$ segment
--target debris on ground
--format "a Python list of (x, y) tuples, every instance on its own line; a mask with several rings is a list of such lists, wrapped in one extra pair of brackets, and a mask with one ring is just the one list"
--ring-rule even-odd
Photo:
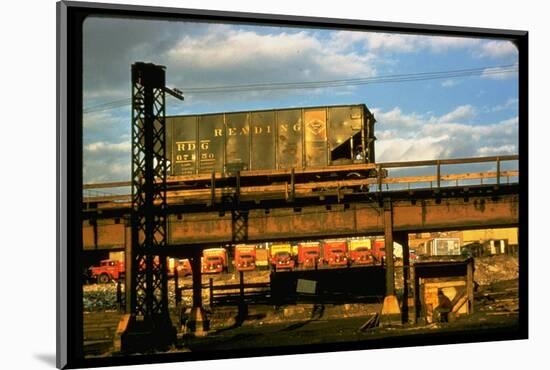
[(475, 264), (474, 279), (478, 285), (488, 285), (500, 281), (505, 281), (518, 279), (519, 273), (518, 256), (500, 255), (496, 255), (492, 256), (475, 258)]
[(360, 327), (359, 331), (365, 331), (369, 329), (375, 328), (379, 326), (380, 319), (380, 315), (381, 314), (377, 313), (373, 315)]

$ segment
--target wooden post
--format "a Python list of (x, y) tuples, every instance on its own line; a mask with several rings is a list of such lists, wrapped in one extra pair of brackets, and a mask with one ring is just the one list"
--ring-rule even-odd
[(497, 188), (499, 187), (500, 183), (500, 157), (497, 157), (496, 166), (496, 178)]
[(402, 323), (404, 324), (408, 323), (409, 319), (409, 311), (408, 300), (409, 292), (410, 270), (409, 246), (408, 241), (408, 232), (400, 232), (395, 234), (395, 241), (401, 245), (402, 245), (402, 249), (403, 257), (402, 255), (403, 290), (403, 294), (401, 311), (402, 315)]
[(214, 206), (215, 204), (215, 171), (213, 171), (211, 177), (211, 205)]
[(213, 282), (213, 278), (209, 278), (209, 302), (211, 309), (214, 305), (214, 291)]
[(467, 287), (468, 302), (468, 306), (469, 310), (468, 314), (473, 314), (474, 310), (474, 286), (473, 269), (474, 261), (472, 258), (468, 259), (467, 270), (466, 279), (467, 279), (466, 283)]
[(392, 207), (391, 200), (384, 200), (384, 222), (385, 244), (386, 277), (386, 296), (395, 294), (394, 277), (393, 245), (393, 232)]
[(245, 320), (247, 316), (247, 307), (244, 300), (244, 273), (243, 271), (239, 271), (240, 278), (239, 285), (239, 297), (238, 314), (237, 325), (240, 326)]
[(192, 265), (193, 295), (193, 307), (199, 308), (202, 307), (202, 284), (201, 261), (201, 250), (195, 250), (193, 256), (190, 260)]
[(413, 323), (416, 324), (418, 320), (419, 308), (418, 300), (419, 298), (419, 291), (418, 280), (416, 276), (416, 270), (414, 266), (411, 266), (410, 271), (411, 274), (410, 279), (412, 283), (412, 294), (414, 309)]
[(437, 164), (437, 187), (439, 190), (440, 186), (441, 175), (440, 166), (440, 162), (438, 159)]
[(243, 271), (239, 271), (240, 280), (239, 281), (239, 290), (240, 304), (243, 305), (244, 305), (244, 273)]
[(122, 292), (121, 287), (122, 283), (122, 279), (119, 277), (116, 282), (116, 301), (118, 305), (119, 311), (123, 309), (122, 302)]
[(125, 259), (125, 313), (130, 314), (132, 310), (132, 304), (131, 299), (132, 295), (131, 290), (135, 288), (132, 283), (133, 256), (132, 255), (132, 240), (130, 239), (125, 245), (125, 255), (124, 253)]
[(295, 198), (295, 171), (294, 166), (291, 170), (291, 201), (294, 202)]
[(181, 291), (179, 287), (179, 273), (177, 267), (178, 266), (174, 266), (174, 276), (175, 292), (175, 296), (176, 306), (178, 306), (181, 302)]
[(386, 293), (382, 309), (380, 322), (382, 326), (387, 325), (400, 325), (402, 322), (401, 310), (397, 298), (395, 294), (394, 275), (393, 244), (393, 227), (392, 206), (391, 199), (384, 199), (384, 221), (385, 243), (386, 279)]

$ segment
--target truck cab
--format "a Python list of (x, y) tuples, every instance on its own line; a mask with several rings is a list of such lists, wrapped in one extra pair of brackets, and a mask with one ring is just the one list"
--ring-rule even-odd
[(284, 270), (288, 270), (290, 271), (294, 270), (295, 264), (294, 258), (292, 252), (292, 246), (289, 244), (275, 244), (271, 246), (271, 264), (274, 271)]
[(372, 255), (371, 240), (369, 239), (362, 240), (351, 240), (349, 243), (351, 265), (364, 265), (373, 264), (374, 260)]
[(307, 243), (298, 243), (298, 266), (305, 269), (311, 269), (317, 267), (321, 260), (321, 250), (319, 242), (311, 242)]
[(344, 266), (348, 265), (347, 247), (347, 243), (344, 239), (344, 241), (325, 241), (323, 244), (323, 260), (325, 264), (331, 267)]
[(103, 284), (110, 282), (112, 280), (117, 280), (124, 275), (125, 269), (124, 263), (120, 261), (112, 260), (101, 260), (99, 266), (93, 266), (89, 268), (88, 273), (90, 278), (96, 279), (98, 283)]
[(237, 271), (248, 271), (255, 270), (256, 266), (256, 250), (255, 246), (246, 245), (242, 244), (244, 245), (239, 245), (235, 246), (235, 256), (234, 261), (235, 267)]
[(223, 248), (211, 248), (203, 250), (203, 256), (201, 260), (202, 269), (202, 273), (220, 273), (227, 270), (227, 251)]

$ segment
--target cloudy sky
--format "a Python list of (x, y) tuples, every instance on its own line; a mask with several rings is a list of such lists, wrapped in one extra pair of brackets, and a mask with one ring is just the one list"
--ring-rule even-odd
[[(84, 183), (126, 180), (130, 179), (130, 65), (136, 61), (153, 62), (167, 66), (167, 85), (184, 90), (185, 102), (167, 98), (167, 115), (339, 104), (366, 104), (376, 117), (376, 150), (377, 162), (480, 156), (518, 153), (518, 103), (517, 50), (511, 42), (501, 40), (443, 37), (263, 26), (101, 18), (87, 18), (84, 27)], [(311, 88), (220, 92), (197, 92), (196, 88), (274, 83), (331, 81), (347, 80), (337, 86)], [(425, 78), (427, 73), (436, 73), (444, 78)]]

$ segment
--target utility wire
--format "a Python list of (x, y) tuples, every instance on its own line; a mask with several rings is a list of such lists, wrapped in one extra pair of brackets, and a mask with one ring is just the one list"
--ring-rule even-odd
[[(194, 94), (215, 93), (241, 92), (298, 89), (322, 88), (355, 86), (373, 84), (411, 82), (439, 79), (444, 79), (479, 76), (487, 76), (517, 72), (519, 67), (516, 65), (505, 65), (503, 66), (496, 66), (454, 70), (431, 72), (423, 72), (407, 74), (398, 74), (372, 77), (348, 79), (318, 81), (298, 82), (278, 82), (220, 86), (206, 87), (193, 87), (182, 89), (184, 93)], [(131, 103), (131, 98), (127, 98), (104, 103), (88, 107), (83, 110), (84, 114), (95, 112), (99, 112), (126, 106)]]

